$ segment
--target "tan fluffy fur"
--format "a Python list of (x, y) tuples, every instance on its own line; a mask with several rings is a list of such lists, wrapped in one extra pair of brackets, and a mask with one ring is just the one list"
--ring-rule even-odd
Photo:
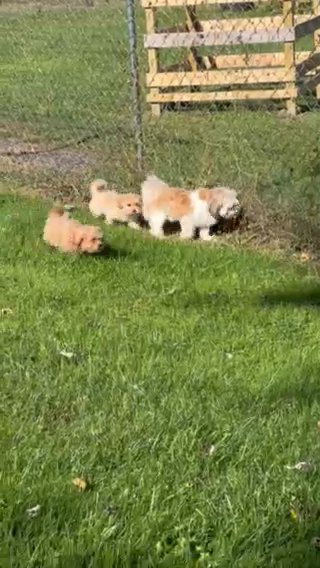
[(142, 185), (143, 215), (150, 225), (151, 233), (156, 236), (163, 237), (163, 226), (165, 221), (179, 221), (181, 228), (180, 237), (185, 238), (191, 238), (194, 234), (196, 229), (200, 229), (200, 236), (204, 241), (211, 238), (209, 233), (210, 227), (216, 224), (220, 218), (230, 219), (239, 213), (240, 207), (236, 192), (229, 188), (214, 188), (210, 189), (202, 188), (191, 191), (170, 186), (155, 176), (149, 176)]
[(107, 183), (103, 180), (95, 180), (90, 185), (90, 189), (91, 199), (89, 203), (89, 209), (94, 216), (104, 216), (106, 223), (111, 224), (117, 222), (127, 224), (132, 228), (139, 229), (140, 227), (139, 220), (142, 211), (141, 198), (138, 194), (132, 193), (121, 194), (113, 190), (108, 190)]
[(69, 253), (98, 253), (102, 246), (102, 233), (100, 229), (94, 226), (81, 224), (77, 221), (69, 218), (69, 215), (61, 208), (53, 208), (49, 213), (44, 229), (43, 238), (48, 244), (59, 249), (64, 252)]

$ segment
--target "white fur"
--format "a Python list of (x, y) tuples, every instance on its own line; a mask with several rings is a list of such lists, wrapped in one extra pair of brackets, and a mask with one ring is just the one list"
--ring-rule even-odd
[(217, 187), (216, 189), (223, 190), (224, 194), (224, 203), (219, 212), (220, 216), (227, 219), (232, 217), (239, 212), (240, 206), (239, 200), (237, 198), (237, 192), (234, 190), (227, 187)]
[[(210, 214), (207, 202), (199, 198), (198, 190), (190, 191), (190, 197), (193, 210), (193, 213), (184, 217), (180, 220), (181, 228), (180, 237), (186, 239), (192, 238), (197, 227), (205, 227), (205, 232), (200, 233), (200, 237), (207, 241), (211, 238), (209, 235), (209, 227), (217, 223), (217, 220), (213, 217)], [(177, 220), (166, 216), (165, 212), (161, 211), (157, 211), (151, 215), (147, 215), (145, 208), (165, 189), (169, 189), (168, 185), (155, 176), (148, 176), (142, 186), (143, 212), (144, 217), (149, 221), (151, 234), (159, 238), (163, 236), (163, 227), (164, 223), (167, 219), (172, 222)]]
[(210, 213), (208, 203), (204, 200), (199, 198), (199, 190), (194, 190), (196, 191), (192, 191), (190, 195), (193, 208), (193, 212), (192, 216), (193, 222), (195, 228), (206, 228), (211, 226), (217, 223), (217, 219), (213, 217)]
[(143, 216), (144, 214), (144, 207), (152, 203), (157, 196), (162, 193), (163, 190), (170, 189), (169, 185), (164, 182), (154, 175), (149, 175), (146, 179), (142, 184), (141, 188), (141, 192), (143, 207)]
[(163, 227), (164, 223), (166, 220), (166, 215), (160, 211), (156, 213), (155, 213), (148, 219), (150, 226), (150, 231), (153, 236), (158, 237), (158, 238), (163, 236), (164, 232), (163, 231)]
[[(203, 240), (212, 240), (208, 230), (219, 221), (211, 215), (208, 202), (199, 198), (199, 190), (194, 190), (189, 192), (192, 209), (192, 213), (185, 216), (180, 219), (171, 219), (164, 210), (152, 210), (152, 205), (154, 201), (163, 191), (171, 189), (169, 185), (164, 182), (154, 175), (149, 175), (143, 183), (141, 189), (143, 207), (142, 209), (144, 218), (149, 222), (151, 232), (155, 237), (163, 237), (163, 226), (166, 220), (173, 222), (179, 220), (181, 227), (180, 238), (193, 238), (196, 228), (200, 228), (200, 238)], [(220, 216), (224, 216), (228, 218), (229, 212), (232, 217), (232, 211), (239, 203), (236, 197), (236, 192), (227, 188), (222, 188), (226, 193), (226, 200), (219, 213)]]
[(163, 225), (167, 218), (165, 213), (161, 211), (154, 212), (151, 216), (147, 214), (147, 209), (157, 196), (162, 193), (163, 190), (170, 189), (168, 184), (167, 184), (154, 175), (149, 175), (146, 179), (142, 184), (141, 188), (142, 204), (142, 213), (144, 218), (149, 221), (151, 234), (156, 237), (160, 238), (164, 235), (163, 229)]
[(199, 232), (200, 239), (204, 241), (209, 241), (214, 239), (214, 237), (210, 235), (210, 227), (204, 227), (206, 228), (201, 228)]

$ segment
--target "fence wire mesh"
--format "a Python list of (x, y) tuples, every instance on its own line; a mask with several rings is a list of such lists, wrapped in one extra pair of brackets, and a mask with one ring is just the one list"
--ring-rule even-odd
[(320, 35), (319, 2), (298, 4), (293, 0), (285, 0), (277, 3), (268, 1), (237, 3), (223, 3), (219, 0), (202, 0), (197, 7), (186, 0), (141, 0), (145, 10), (147, 34), (144, 42), (148, 52), (149, 71), (147, 75), (148, 99), (155, 114), (159, 114), (161, 106), (207, 103), (217, 111), (220, 103), (237, 104), (245, 102), (245, 108), (275, 108), (274, 102), (284, 102), (289, 113), (294, 114), (303, 106), (316, 107), (320, 96), (319, 83)]
[(13, 2), (4, 0), (0, 7), (1, 29), (1, 102), (0, 106), (1, 120), (1, 169), (7, 180), (23, 180), (31, 185), (55, 186), (62, 191), (81, 191), (92, 176), (104, 176), (121, 187), (131, 184), (136, 167), (135, 160), (135, 142), (131, 100), (126, 2), (121, 0), (48, 0), (34, 1), (22, 0)]
[[(137, 166), (137, 131), (140, 123), (138, 102), (142, 110), (144, 172), (152, 171), (172, 183), (187, 187), (220, 183), (235, 186), (248, 201), (263, 202), (261, 210), (272, 210), (276, 223), (305, 236), (317, 233), (319, 200), (315, 187), (320, 181), (319, 101), (320, 97), (320, 0), (305, 2), (266, 0), (243, 3), (197, 0), (191, 3), (181, 0), (2, 0), (1, 4), (0, 165), (5, 186), (24, 185), (31, 188), (48, 188), (63, 196), (87, 196), (88, 181), (94, 177), (103, 177), (120, 189), (139, 189), (140, 176)], [(140, 100), (133, 105), (132, 68), (138, 61)], [(136, 15), (131, 35), (137, 30), (130, 49), (128, 22), (128, 5), (130, 1)], [(136, 43), (136, 53), (131, 52)]]
[(319, 236), (319, 197), (314, 188), (320, 179), (319, 109), (320, 91), (319, 1), (305, 2), (263, 0), (259, 2), (236, 2), (209, 0), (141, 0), (144, 41), (147, 60), (144, 98), (155, 117), (160, 115), (160, 119), (148, 120), (145, 126), (145, 141), (147, 161), (155, 171), (173, 183), (191, 187), (202, 185), (228, 184), (237, 188), (252, 219), (258, 222), (254, 230), (261, 238), (294, 240), (300, 247), (311, 240), (315, 243)]

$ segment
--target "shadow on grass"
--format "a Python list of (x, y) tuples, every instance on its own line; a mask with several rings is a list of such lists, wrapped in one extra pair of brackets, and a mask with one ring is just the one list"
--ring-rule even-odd
[(311, 287), (295, 287), (290, 289), (268, 292), (262, 296), (261, 300), (263, 305), (267, 307), (271, 307), (277, 305), (291, 305), (305, 307), (313, 307), (320, 308), (320, 286), (313, 286)]
[(303, 369), (293, 376), (289, 375), (288, 380), (283, 379), (272, 384), (265, 389), (260, 396), (252, 395), (251, 404), (264, 409), (266, 413), (272, 412), (275, 407), (294, 404), (303, 407), (310, 407), (314, 402), (320, 398), (319, 369), (310, 366)]
[(124, 249), (118, 249), (113, 247), (109, 245), (107, 245), (98, 253), (94, 255), (95, 258), (104, 259), (127, 259), (128, 257), (132, 257), (133, 255), (132, 251), (129, 252)]
[(171, 309), (174, 303), (178, 309), (189, 312), (202, 310), (206, 310), (207, 315), (212, 314), (213, 311), (221, 310), (223, 311), (230, 307), (237, 306), (239, 302), (239, 297), (236, 295), (233, 296), (219, 290), (205, 293), (201, 293), (196, 290), (177, 289), (170, 291), (159, 298), (162, 307), (166, 307)]
[(110, 245), (105, 245), (99, 252), (91, 254), (81, 254), (77, 255), (77, 258), (82, 261), (86, 261), (94, 259), (97, 261), (101, 261), (103, 262), (114, 259), (119, 260), (126, 260), (134, 258), (134, 252), (121, 248), (116, 248)]

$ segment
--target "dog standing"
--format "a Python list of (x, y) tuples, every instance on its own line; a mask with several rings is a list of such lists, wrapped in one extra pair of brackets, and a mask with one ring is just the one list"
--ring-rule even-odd
[(130, 227), (136, 229), (141, 229), (139, 222), (142, 214), (141, 198), (139, 195), (132, 193), (120, 194), (113, 190), (107, 190), (107, 183), (103, 180), (95, 180), (90, 185), (91, 199), (89, 203), (89, 209), (94, 216), (104, 216), (106, 224), (112, 224), (117, 222), (126, 224)]
[(142, 211), (144, 217), (149, 223), (151, 232), (154, 236), (163, 237), (163, 226), (166, 220), (180, 222), (181, 230), (180, 237), (188, 239), (193, 237), (196, 229), (200, 229), (200, 239), (205, 240), (211, 240), (210, 227), (216, 224), (220, 218), (230, 219), (238, 215), (241, 210), (236, 191), (232, 189), (221, 187), (210, 189), (199, 189), (191, 191), (170, 186), (155, 176), (148, 176), (142, 186), (142, 200), (143, 204)]

